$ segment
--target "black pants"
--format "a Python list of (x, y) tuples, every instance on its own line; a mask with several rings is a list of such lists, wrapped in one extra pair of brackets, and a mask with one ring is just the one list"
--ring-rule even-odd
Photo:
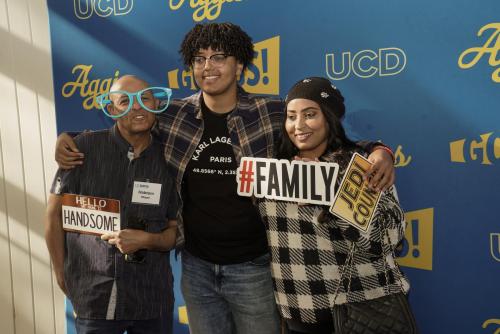
[(287, 319), (286, 321), (288, 329), (288, 334), (330, 334), (334, 333), (334, 328), (333, 323), (309, 324)]

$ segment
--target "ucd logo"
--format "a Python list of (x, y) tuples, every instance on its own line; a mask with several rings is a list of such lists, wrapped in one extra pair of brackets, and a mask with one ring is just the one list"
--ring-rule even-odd
[[(192, 16), (194, 21), (197, 22), (201, 21), (205, 19), (209, 20), (213, 20), (219, 17), (224, 3), (239, 2), (243, 0), (190, 0), (190, 6), (194, 11)], [(169, 0), (169, 6), (171, 10), (175, 11), (179, 9), (184, 4), (185, 0)]]
[[(500, 159), (500, 137), (490, 139), (493, 132), (480, 135), (481, 141), (472, 140), (469, 145), (466, 146), (466, 139), (462, 139), (450, 142), (450, 154), (452, 162), (467, 163), (466, 157), (473, 161), (478, 160), (479, 156), (481, 156), (481, 164), (486, 165), (492, 165), (491, 158)], [(488, 149), (489, 144), (493, 144), (493, 148)]]
[(115, 16), (128, 14), (132, 9), (134, 4), (133, 3), (134, 0), (74, 0), (74, 12), (76, 17), (80, 19), (87, 19), (91, 17), (94, 13), (101, 17), (107, 17), (111, 15), (115, 15)]
[(405, 215), (407, 226), (405, 236), (403, 240), (403, 249), (397, 261), (400, 265), (419, 269), (432, 270), (433, 258), (433, 236), (434, 214), (434, 208), (428, 208), (420, 210), (408, 212)]
[[(488, 64), (492, 67), (498, 67), (493, 72), (491, 76), (492, 80), (497, 83), (500, 83), (500, 59), (496, 59), (500, 49), (500, 23), (491, 23), (484, 26), (478, 31), (477, 36), (481, 36), (486, 30), (491, 30), (491, 36), (487, 40), (483, 46), (469, 48), (460, 54), (458, 61), (458, 66), (462, 69), (468, 69), (476, 65), (483, 56), (489, 54)], [(473, 55), (472, 59), (468, 60), (464, 60), (468, 55)]]
[[(271, 38), (254, 44), (254, 48), (256, 55), (252, 64), (249, 65), (240, 81), (240, 83), (245, 90), (250, 93), (277, 95), (279, 94), (279, 71), (280, 37), (276, 36)], [(173, 89), (177, 89), (181, 87), (188, 88), (192, 90), (196, 90), (193, 74), (190, 70), (184, 70), (177, 69), (167, 72), (169, 87)]]
[(113, 78), (108, 78), (103, 80), (99, 79), (96, 79), (89, 81), (88, 77), (93, 65), (86, 65), (78, 64), (72, 70), (73, 74), (78, 75), (75, 81), (68, 82), (63, 85), (61, 92), (63, 97), (68, 98), (74, 95), (78, 91), (80, 96), (84, 99), (82, 103), (83, 109), (88, 110), (95, 108), (99, 108), (95, 100), (97, 96), (108, 91), (113, 83), (118, 79), (120, 71), (116, 70)]
[(326, 54), (326, 73), (329, 78), (333, 80), (343, 80), (350, 76), (351, 72), (356, 76), (362, 78), (368, 78), (377, 74), (380, 76), (391, 76), (400, 73), (406, 67), (406, 55), (404, 51), (398, 48), (392, 47), (379, 49), (377, 52), (372, 50), (361, 50), (351, 57), (351, 52), (342, 52), (341, 57), (336, 53)]

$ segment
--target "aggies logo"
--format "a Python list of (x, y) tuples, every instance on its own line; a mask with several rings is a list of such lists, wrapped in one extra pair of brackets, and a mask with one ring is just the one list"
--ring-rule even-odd
[(492, 73), (491, 77), (493, 82), (500, 83), (500, 60), (498, 56), (500, 49), (500, 23), (491, 23), (484, 26), (478, 31), (477, 36), (487, 35), (486, 31), (491, 33), (486, 42), (481, 46), (473, 47), (466, 50), (459, 56), (458, 65), (461, 69), (468, 69), (475, 66), (483, 56), (488, 58), (488, 62), (491, 67), (496, 68)]
[(90, 79), (93, 65), (78, 64), (73, 67), (72, 72), (75, 76), (74, 81), (68, 81), (62, 86), (61, 95), (66, 98), (69, 98), (76, 94), (83, 98), (82, 104), (83, 110), (99, 109), (99, 106), (96, 101), (96, 97), (101, 94), (108, 92), (115, 81), (119, 78), (120, 74), (119, 70), (114, 70), (114, 76), (103, 79)]
[[(237, 2), (241, 2), (243, 0), (201, 0), (197, 1), (189, 0), (189, 6), (194, 10), (192, 15), (193, 21), (198, 22), (205, 20), (211, 21), (217, 19), (221, 13), (222, 8), (225, 3)], [(169, 7), (173, 12), (179, 9), (184, 5), (185, 0), (169, 0)]]

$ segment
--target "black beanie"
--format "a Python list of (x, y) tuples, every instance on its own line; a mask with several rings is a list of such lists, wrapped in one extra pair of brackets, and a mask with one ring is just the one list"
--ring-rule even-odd
[(315, 102), (320, 106), (327, 106), (327, 109), (322, 109), (325, 113), (330, 109), (339, 120), (344, 116), (345, 112), (344, 98), (341, 93), (328, 79), (320, 77), (310, 77), (299, 81), (293, 85), (285, 99), (286, 106), (291, 100), (301, 98), (311, 100)]

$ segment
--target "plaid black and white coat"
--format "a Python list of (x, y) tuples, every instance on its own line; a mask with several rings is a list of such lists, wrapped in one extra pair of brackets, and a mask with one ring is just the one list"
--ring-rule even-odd
[[(265, 199), (259, 202), (259, 210), (267, 229), (267, 235), (271, 253), (271, 269), (274, 285), (276, 302), (283, 318), (307, 323), (332, 322), (331, 308), (335, 305), (373, 299), (389, 294), (401, 292), (408, 293), (409, 283), (400, 270), (394, 260), (393, 251), (404, 235), (405, 225), (403, 212), (394, 196), (388, 191), (382, 195), (370, 227), (366, 234), (361, 232), (328, 212), (328, 207), (317, 205), (299, 205), (293, 202), (277, 201)], [(340, 168), (336, 190), (354, 151), (328, 153), (320, 159), (324, 161), (338, 162)], [(343, 267), (354, 244), (352, 259), (353, 266)], [(341, 273), (344, 269), (348, 270), (342, 277), (340, 285)]]

